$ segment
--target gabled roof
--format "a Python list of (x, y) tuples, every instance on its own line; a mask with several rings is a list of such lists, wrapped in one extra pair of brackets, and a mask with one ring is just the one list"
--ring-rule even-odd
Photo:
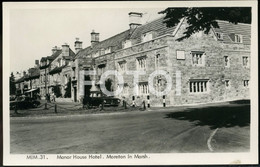
[(111, 37), (105, 40), (101, 41), (93, 46), (93, 48), (90, 46), (78, 52), (78, 53), (75, 57), (75, 59), (79, 57), (87, 55), (91, 53), (94, 53), (100, 50), (101, 49), (105, 49), (109, 47), (113, 47), (113, 51), (116, 50), (122, 49), (122, 42), (128, 39), (132, 39), (136, 42), (134, 43), (140, 43), (141, 41), (141, 36), (144, 32), (145, 33), (152, 31), (155, 31), (159, 37), (165, 34), (171, 33), (175, 30), (176, 26), (171, 28), (167, 28), (165, 23), (163, 23), (163, 18), (165, 17), (160, 17), (162, 18), (157, 19), (145, 24), (138, 27), (133, 31), (129, 31), (131, 30), (129, 29)]
[(74, 58), (76, 54), (69, 48), (69, 56), (73, 58)]
[(62, 52), (62, 50), (58, 50), (50, 56), (47, 57), (47, 59), (51, 61), (57, 58)]
[(15, 83), (20, 83), (24, 81), (25, 80), (25, 76), (22, 76), (22, 77), (16, 80)]
[(56, 67), (49, 72), (49, 74), (55, 74), (61, 72), (63, 68), (67, 66), (68, 65), (62, 65), (64, 66)]
[(238, 34), (243, 36), (243, 43), (246, 44), (250, 44), (251, 40), (251, 25), (249, 24), (242, 23), (234, 24), (227, 21), (217, 20), (219, 27), (220, 28), (214, 28), (215, 32), (223, 33), (223, 42), (229, 43), (233, 43), (234, 42), (231, 37), (232, 34)]
[(88, 47), (81, 50), (75, 55), (74, 59), (76, 59), (83, 56), (90, 54), (92, 50), (91, 46), (88, 46)]
[(40, 76), (40, 69), (38, 68), (30, 68), (29, 70), (29, 74), (27, 79), (33, 79), (41, 77)]
[(162, 18), (157, 19), (143, 25), (138, 27), (131, 35), (131, 39), (136, 39), (137, 41), (135, 42), (140, 43), (141, 41), (141, 35), (148, 32), (155, 31), (157, 34), (157, 36), (161, 36), (167, 34), (172, 34), (177, 26), (176, 26), (169, 28), (167, 27), (165, 23), (163, 23), (164, 17), (160, 17)]

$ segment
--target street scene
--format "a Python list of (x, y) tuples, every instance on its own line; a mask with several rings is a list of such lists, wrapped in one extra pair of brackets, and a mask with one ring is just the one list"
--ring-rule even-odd
[[(247, 153), (251, 151), (251, 116), (257, 112), (252, 110), (250, 89), (252, 88), (251, 63), (253, 61), (251, 53), (251, 7), (184, 7), (180, 8), (168, 7), (166, 8), (145, 8), (139, 9), (129, 8), (116, 10), (108, 8), (98, 12), (96, 8), (85, 9), (55, 10), (29, 10), (25, 12), (18, 10), (12, 11), (10, 15), (10, 31), (12, 35), (10, 45), (12, 49), (10, 63), (9, 86), (10, 154), (80, 154), (145, 153)], [(17, 42), (17, 38), (22, 40)]]
[(16, 154), (65, 154), (74, 153), (80, 154), (87, 153), (91, 154), (100, 153), (186, 153), (190, 152), (194, 153), (199, 152), (205, 153), (210, 152), (248, 152), (250, 149), (250, 104), (247, 102), (239, 101), (235, 103), (226, 103), (206, 105), (173, 107), (152, 109), (143, 111), (135, 109), (123, 109), (121, 105), (117, 111), (111, 112), (115, 108), (104, 108), (105, 112), (100, 113), (100, 109), (88, 113), (87, 111), (77, 110), (77, 106), (71, 104), (64, 107), (69, 108), (75, 108), (73, 111), (66, 111), (58, 107), (58, 113), (54, 114), (54, 109), (50, 108), (47, 110), (36, 109), (30, 112), (30, 116), (26, 115), (27, 111), (20, 112), (23, 117), (11, 117), (11, 125), (10, 129), (11, 137), (11, 153)]

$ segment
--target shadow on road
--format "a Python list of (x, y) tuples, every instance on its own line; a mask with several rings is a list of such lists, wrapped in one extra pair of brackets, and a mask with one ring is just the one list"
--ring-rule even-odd
[(214, 129), (224, 127), (231, 127), (238, 126), (242, 127), (245, 126), (249, 126), (250, 122), (250, 104), (239, 104), (241, 105), (220, 106), (209, 107), (201, 108), (190, 108), (184, 111), (180, 112), (167, 113), (165, 118), (168, 118), (180, 120), (187, 120), (195, 123), (195, 125), (203, 126), (206, 125), (210, 126), (211, 129)]

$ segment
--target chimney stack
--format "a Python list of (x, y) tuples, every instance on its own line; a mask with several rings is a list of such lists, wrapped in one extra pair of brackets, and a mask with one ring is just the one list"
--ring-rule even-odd
[(129, 15), (129, 22), (130, 30), (132, 30), (136, 28), (141, 25), (142, 13), (132, 12), (130, 12)]
[(91, 45), (93, 48), (94, 44), (95, 44), (99, 42), (99, 33), (94, 32), (94, 29), (91, 34)]
[(23, 76), (25, 76), (26, 75), (26, 71), (23, 71)]
[(54, 54), (58, 49), (58, 47), (56, 46), (52, 48), (52, 54)]
[(39, 67), (39, 60), (35, 60), (35, 66), (38, 67)]
[(66, 43), (65, 42), (62, 46), (62, 55), (65, 56), (69, 56), (69, 45)]
[(76, 55), (82, 48), (82, 41), (79, 41), (79, 38), (76, 38), (76, 40), (74, 44), (75, 50)]

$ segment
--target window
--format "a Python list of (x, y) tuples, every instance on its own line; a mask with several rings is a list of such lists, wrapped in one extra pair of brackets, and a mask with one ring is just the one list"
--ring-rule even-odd
[(127, 40), (123, 42), (123, 48), (127, 48), (132, 46), (132, 44), (131, 40)]
[(127, 66), (126, 61), (121, 61), (119, 62), (118, 63), (118, 68), (119, 72), (125, 72), (127, 69), (126, 64)]
[(202, 52), (191, 52), (192, 56), (192, 64), (195, 65), (204, 65), (205, 64), (204, 61), (204, 53)]
[(229, 80), (225, 80), (225, 86), (226, 88), (230, 88), (230, 81)]
[(218, 40), (223, 40), (223, 33), (217, 32), (216, 35)]
[(105, 54), (111, 53), (111, 47), (109, 47), (105, 49)]
[(104, 55), (105, 53), (105, 49), (102, 48), (100, 51), (100, 55)]
[(242, 43), (242, 35), (238, 34), (235, 34), (235, 42), (240, 43)]
[(229, 57), (228, 56), (224, 56), (224, 63), (225, 67), (229, 67), (230, 65)]
[(97, 75), (102, 75), (105, 71), (106, 64), (100, 64), (98, 67), (97, 73), (99, 74)]
[(164, 81), (163, 81), (161, 76), (157, 76), (156, 79), (155, 90), (159, 92), (161, 92), (163, 87)]
[(137, 69), (141, 70), (145, 70), (146, 68), (146, 57), (140, 57), (138, 58), (137, 59)]
[(243, 83), (244, 87), (248, 87), (249, 85), (249, 80), (244, 80)]
[(244, 67), (248, 67), (248, 57), (247, 56), (243, 56), (242, 58), (243, 64)]
[(142, 42), (145, 42), (153, 39), (153, 37), (152, 32), (149, 32), (142, 35)]
[(93, 57), (97, 57), (100, 56), (100, 51), (98, 51), (94, 53)]
[(159, 55), (158, 53), (155, 57), (155, 67), (158, 68), (159, 66), (160, 53)]
[(144, 83), (139, 83), (138, 85), (138, 89), (139, 95), (145, 95), (149, 94), (149, 90), (148, 83), (146, 82)]
[(177, 55), (177, 60), (185, 60), (185, 52), (183, 51), (176, 50), (178, 51), (176, 51)]
[(190, 92), (193, 93), (208, 92), (208, 80), (193, 80), (189, 82), (190, 86)]

